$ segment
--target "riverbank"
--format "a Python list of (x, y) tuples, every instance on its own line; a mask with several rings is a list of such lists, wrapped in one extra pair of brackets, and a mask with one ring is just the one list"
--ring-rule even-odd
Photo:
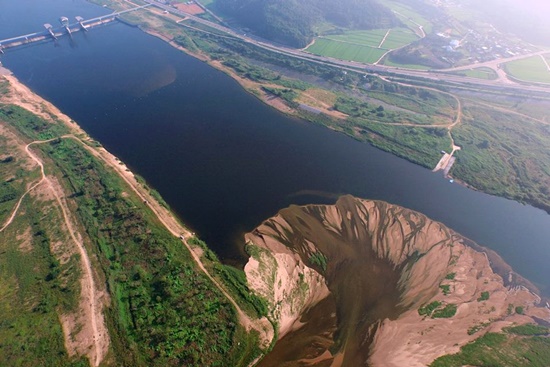
[[(241, 309), (243, 301), (229, 293), (227, 286), (223, 284), (225, 280), (216, 275), (203, 264), (204, 249), (199, 246), (193, 234), (180, 223), (173, 213), (157, 200), (157, 196), (116, 157), (90, 138), (75, 122), (50, 103), (35, 94), (13, 76), (2, 76), (9, 85), (4, 91), (1, 102), (6, 106), (17, 106), (46, 121), (49, 126), (40, 129), (46, 130), (62, 123), (63, 128), (56, 128), (56, 131), (63, 131), (63, 135), (44, 140), (36, 140), (33, 144), (43, 143), (47, 146), (53, 144), (63, 150), (71, 146), (75, 149), (81, 149), (97, 159), (104, 167), (93, 170), (100, 178), (104, 169), (111, 170), (124, 182), (129, 191), (120, 192), (120, 201), (133, 201), (136, 197), (144, 208), (143, 216), (148, 217), (147, 211), (151, 212), (155, 218), (172, 236), (171, 241), (180, 245), (190, 258), (187, 267), (197, 266), (196, 273), (204, 275), (213, 288), (209, 292), (216, 289), (235, 311), (237, 319), (248, 336), (232, 333), (232, 342), (239, 346), (232, 349), (248, 348), (235, 356), (243, 363), (259, 358), (258, 351), (265, 351), (271, 346), (274, 335), (272, 325), (265, 317), (261, 318), (251, 317)], [(120, 336), (112, 333), (113, 312), (112, 307), (123, 309), (127, 307), (119, 303), (124, 301), (115, 296), (114, 291), (118, 295), (125, 286), (118, 275), (116, 283), (111, 283), (109, 295), (102, 289), (95, 290), (102, 297), (90, 296), (82, 290), (83, 297), (88, 299), (97, 315), (89, 314), (86, 303), (78, 316), (65, 315), (61, 316), (66, 337), (66, 347), (71, 356), (91, 353), (90, 360), (93, 365), (98, 365), (108, 353), (109, 344), (108, 339), (115, 340), (115, 347), (126, 344), (131, 344), (129, 340), (119, 340)], [(96, 289), (94, 282), (95, 277), (111, 279), (113, 270), (112, 265), (106, 268), (99, 265), (103, 263), (101, 252), (107, 251), (103, 249), (98, 253), (88, 253), (81, 247), (82, 258), (93, 257), (93, 261), (84, 261), (87, 265), (82, 272), (88, 275), (87, 282), (82, 283), (82, 289)], [(95, 243), (102, 235), (97, 238), (92, 235), (93, 230), (86, 228), (87, 234), (82, 233), (74, 235), (73, 225), (67, 225), (74, 239), (83, 238), (86, 243)], [(79, 215), (68, 211), (76, 210), (71, 202), (63, 210), (65, 219), (74, 217), (84, 220), (84, 224), (79, 221), (74, 227), (87, 226), (86, 220)], [(67, 187), (61, 188), (56, 192), (58, 203), (69, 199), (70, 195), (64, 192)], [(224, 323), (222, 329), (228, 328), (235, 329), (231, 321), (221, 317), (216, 323)], [(81, 188), (85, 191), (93, 190), (94, 183), (90, 181)], [(121, 356), (117, 350), (117, 358), (139, 359), (137, 355)], [(101, 351), (97, 348), (86, 347), (92, 341), (101, 345)], [(107, 319), (110, 327), (108, 333), (102, 322), (104, 315)], [(100, 330), (98, 335), (93, 334), (86, 325), (92, 321), (94, 333)], [(81, 325), (82, 336), (73, 330), (77, 325)], [(210, 267), (217, 265), (212, 261), (210, 253), (207, 259)], [(64, 141), (74, 141), (76, 146), (64, 143)], [(154, 272), (162, 271), (162, 268), (148, 270)], [(101, 180), (113, 180), (106, 175)], [(51, 173), (44, 177), (49, 182)], [(103, 307), (107, 307), (108, 311), (102, 312)], [(113, 299), (105, 302), (105, 297)], [(154, 226), (145, 226), (151, 230)], [(180, 255), (168, 255), (176, 258)], [(162, 333), (171, 329), (167, 327)], [(102, 342), (105, 337), (108, 342)], [(96, 304), (96, 297), (100, 303)], [(74, 178), (71, 184), (75, 185)], [(115, 183), (111, 189), (116, 188)], [(87, 251), (91, 250), (88, 246)]]
[[(265, 50), (255, 50), (253, 46), (186, 24), (178, 23), (179, 31), (169, 23), (162, 24), (162, 16), (153, 21), (144, 15), (141, 26), (144, 31), (158, 36), (184, 52), (205, 62), (235, 79), (243, 88), (267, 104), (286, 114), (322, 125), (410, 161), (430, 169), (437, 165), (440, 150), (453, 149), (443, 132), (446, 125), (405, 122), (423, 114), (436, 116), (433, 111), (446, 110), (445, 104), (440, 105), (442, 97), (432, 95), (428, 98), (411, 101), (411, 96), (418, 95), (426, 96), (435, 93), (434, 87), (421, 84), (409, 90), (399, 91), (398, 85), (387, 80), (380, 90), (372, 87), (380, 84), (380, 80), (372, 76), (365, 79), (367, 88), (361, 80), (362, 75), (350, 71), (346, 72), (328, 66), (310, 65), (305, 61), (286, 59), (280, 55), (268, 56)], [(540, 208), (550, 213), (550, 201), (537, 181), (550, 183), (550, 176), (546, 175), (545, 161), (532, 160), (534, 148), (540, 150), (540, 154), (547, 154), (548, 146), (543, 135), (534, 133), (542, 127), (532, 126), (533, 134), (540, 143), (523, 145), (522, 134), (517, 128), (519, 121), (511, 121), (510, 128), (494, 142), (490, 137), (501, 133), (498, 122), (478, 126), (487, 112), (472, 114), (473, 109), (467, 106), (467, 114), (464, 123), (453, 129), (463, 150), (456, 155), (456, 162), (448, 174), (458, 182), (493, 195), (504, 197)], [(332, 76), (321, 84), (338, 84), (337, 100), (327, 104), (322, 98), (312, 102), (308, 96), (311, 85), (302, 80), (324, 79), (326, 74)], [(368, 97), (372, 101), (398, 106), (408, 112), (401, 111), (393, 120), (406, 123), (380, 122), (376, 112), (371, 116), (367, 116), (370, 110), (376, 110), (377, 104), (361, 107), (365, 95), (374, 95), (375, 99)], [(511, 139), (518, 145), (513, 158), (499, 159), (510, 154), (506, 141)], [(270, 62), (281, 79), (275, 82), (268, 67), (258, 67)], [(305, 103), (323, 113), (313, 113), (300, 108), (300, 104), (309, 99), (311, 103)], [(518, 172), (516, 161), (529, 172), (525, 174)], [(485, 169), (480, 173), (478, 167), (480, 159), (484, 161)], [(453, 97), (461, 101), (461, 93), (453, 91)], [(391, 108), (387, 108), (382, 114), (390, 115)], [(528, 101), (531, 104), (546, 103), (542, 101)], [(424, 108), (419, 104), (427, 104), (431, 112)], [(249, 61), (256, 58), (260, 64)]]

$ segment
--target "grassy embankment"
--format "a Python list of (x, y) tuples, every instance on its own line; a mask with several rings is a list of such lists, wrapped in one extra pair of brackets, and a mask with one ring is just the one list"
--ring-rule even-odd
[(461, 71), (451, 72), (449, 74), (459, 75), (474, 78), (485, 80), (495, 80), (499, 77), (498, 76), (494, 70), (490, 68), (486, 67), (482, 67), (478, 68), (474, 68), (466, 70)]
[(503, 333), (488, 333), (472, 342), (462, 347), (459, 353), (438, 358), (429, 366), (434, 367), (457, 367), (467, 365), (473, 365), (483, 367), (495, 366), (508, 367), (542, 367), (547, 366), (550, 359), (550, 339), (548, 336), (550, 331), (546, 328), (535, 325), (523, 325), (521, 326), (506, 328)]
[(489, 193), (514, 199), (523, 202), (530, 203), (549, 211), (550, 207), (550, 124), (546, 124), (485, 105), (480, 105), (473, 102), (467, 102), (464, 106), (464, 123), (456, 127), (453, 132), (456, 144), (463, 148), (457, 156), (457, 162), (453, 169), (453, 175), (468, 183)]
[[(210, 62), (235, 78), (250, 92), (265, 100), (267, 94), (280, 96), (293, 110), (292, 114), (328, 127), (429, 168), (433, 167), (440, 157), (439, 150), (448, 150), (450, 144), (445, 127), (456, 113), (455, 104), (448, 95), (424, 89), (420, 82), (413, 82), (419, 87), (411, 88), (383, 81), (375, 77), (349, 71), (345, 74), (337, 68), (296, 59), (264, 50), (231, 37), (218, 35), (213, 29), (203, 32), (188, 28), (155, 14), (140, 12), (132, 14), (132, 20), (140, 23), (144, 29), (164, 34), (187, 52)], [(457, 153), (458, 160), (451, 173), (456, 178), (480, 190), (532, 204), (548, 210), (550, 203), (545, 189), (550, 173), (546, 167), (549, 152), (548, 133), (545, 124), (526, 122), (519, 115), (505, 114), (508, 128), (503, 128), (498, 118), (501, 114), (494, 95), (480, 95), (477, 99), (487, 101), (488, 107), (466, 110), (466, 117), (453, 131), (453, 136), (458, 132), (456, 143), (465, 148)], [(544, 101), (518, 96), (513, 107), (519, 103), (523, 114), (543, 120), (548, 117)], [(324, 106), (317, 115), (299, 108), (300, 102), (315, 107)], [(509, 144), (500, 144), (504, 141), (514, 142), (514, 160), (507, 159), (510, 153)], [(470, 76), (489, 77), (484, 70), (473, 70)], [(506, 185), (498, 183), (503, 173), (502, 166), (509, 167), (505, 170)], [(524, 135), (528, 135), (538, 144), (524, 144)], [(204, 26), (185, 21), (187, 27), (205, 28)], [(521, 131), (526, 124), (530, 127), (527, 132)], [(491, 145), (491, 149), (486, 149), (485, 139)], [(440, 129), (424, 125), (442, 125)], [(519, 167), (513, 166), (518, 161), (522, 162)], [(118, 3), (113, 0), (109, 0), (110, 5)], [(345, 113), (336, 116), (333, 111)], [(316, 77), (321, 83), (313, 82)], [(273, 65), (270, 71), (268, 65)]]
[[(110, 294), (111, 304), (104, 309), (111, 340), (111, 349), (105, 363), (109, 365), (148, 366), (192, 365), (201, 366), (246, 365), (260, 354), (257, 335), (245, 331), (238, 321), (234, 307), (197, 267), (186, 248), (162, 226), (154, 214), (133, 192), (117, 174), (89, 153), (80, 142), (65, 138), (34, 146), (46, 166), (46, 173), (56, 176), (67, 194), (67, 199), (82, 233), (86, 233), (85, 243)], [(1, 254), (0, 261), (6, 264), (0, 275), (2, 280), (0, 307), (2, 311), (2, 358), (6, 358), (4, 365), (13, 365), (17, 359), (24, 365), (36, 365), (37, 361), (44, 361), (43, 365), (59, 366), (85, 362), (68, 358), (64, 349), (58, 314), (74, 306), (78, 297), (76, 258), (62, 265), (56, 259), (61, 254), (53, 254), (53, 236), (58, 230), (60, 220), (54, 210), (42, 210), (30, 199), (25, 199), (23, 208), (25, 215), (17, 217), (17, 221), (1, 234), (9, 245)], [(61, 122), (48, 122), (16, 106), (1, 105), (0, 119), (11, 126), (26, 141), (51, 139), (70, 132)], [(20, 168), (11, 168), (15, 161), (2, 163), (2, 174), (35, 177), (35, 172), (27, 173)], [(19, 250), (19, 237), (26, 226), (30, 226), (30, 252)], [(9, 195), (3, 204), (13, 207), (22, 190), (14, 187), (15, 195)], [(239, 276), (229, 276), (233, 288), (246, 287)], [(235, 293), (243, 304), (250, 302), (242, 293)], [(262, 301), (252, 300), (261, 308)], [(216, 267), (224, 267), (213, 260)]]

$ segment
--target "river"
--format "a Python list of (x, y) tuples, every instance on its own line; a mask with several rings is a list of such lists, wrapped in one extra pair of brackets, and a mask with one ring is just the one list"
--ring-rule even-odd
[[(337, 133), (284, 115), (265, 105), (244, 90), (231, 78), (201, 62), (176, 50), (160, 40), (129, 26), (117, 22), (86, 32), (78, 32), (72, 37), (7, 51), (0, 60), (24, 83), (57, 106), (158, 190), (176, 213), (227, 262), (242, 263), (242, 234), (290, 204), (333, 203), (339, 195), (348, 193), (363, 198), (383, 200), (419, 211), (483, 245), (496, 250), (515, 270), (535, 283), (548, 295), (550, 289), (550, 216), (539, 209), (481, 193), (449, 182), (440, 175)], [(41, 30), (43, 23), (58, 24), (58, 17), (80, 15), (86, 18), (108, 13), (106, 9), (78, 0), (9, 1), (0, 0), (0, 39)]]

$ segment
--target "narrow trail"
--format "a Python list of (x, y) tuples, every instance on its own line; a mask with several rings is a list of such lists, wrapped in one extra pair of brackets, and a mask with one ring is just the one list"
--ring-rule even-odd
[(72, 240), (77, 247), (81, 257), (82, 261), (81, 265), (84, 272), (84, 281), (82, 282), (83, 288), (81, 292), (87, 294), (88, 301), (87, 303), (91, 315), (90, 320), (93, 335), (94, 353), (93, 361), (91, 360), (94, 366), (98, 366), (103, 358), (100, 342), (101, 336), (98, 329), (98, 316), (96, 310), (96, 305), (97, 299), (95, 283), (93, 277), (91, 263), (83, 243), (77, 237), (75, 228), (69, 216), (69, 210), (66, 203), (62, 199), (59, 193), (54, 187), (51, 181), (45, 173), (43, 162), (29, 149), (31, 145), (48, 143), (57, 139), (57, 138), (41, 141), (34, 141), (26, 145), (25, 149), (30, 158), (36, 162), (40, 168), (42, 176), (41, 180), (35, 184), (22, 195), (17, 204), (11, 216), (7, 222), (0, 230), (0, 232), (4, 231), (13, 221), (20, 207), (22, 201), (26, 196), (30, 192), (41, 184), (45, 182), (55, 198), (63, 216), (65, 224)]
[(391, 31), (391, 29), (388, 29), (388, 30), (381, 41), (378, 46), (378, 48), (381, 48), (383, 44), (386, 40)]
[[(456, 126), (462, 122), (463, 113), (462, 111), (463, 109), (461, 100), (455, 95), (451, 93), (442, 91), (434, 88), (426, 87), (420, 87), (423, 89), (428, 90), (447, 95), (454, 99), (456, 103), (456, 108), (457, 112), (454, 120), (451, 124), (447, 125), (422, 125), (418, 124), (402, 123), (388, 124), (386, 125), (409, 126), (424, 128), (438, 128), (447, 127), (447, 134), (450, 140), (451, 144), (451, 153), (447, 153), (443, 156), (434, 169), (434, 171), (445, 168), (450, 161), (456, 151), (461, 149), (461, 147), (456, 145), (454, 139), (452, 135), (452, 129)], [(417, 88), (419, 87), (410, 84), (399, 82), (391, 81), (385, 77), (379, 77), (384, 81), (401, 85), (409, 87), (413, 87)]]
[(532, 121), (541, 124), (546, 125), (550, 125), (550, 122), (545, 120), (536, 118), (511, 109), (490, 104), (467, 98), (463, 99), (473, 104), (482, 106), (490, 108), (499, 111), (515, 115)]

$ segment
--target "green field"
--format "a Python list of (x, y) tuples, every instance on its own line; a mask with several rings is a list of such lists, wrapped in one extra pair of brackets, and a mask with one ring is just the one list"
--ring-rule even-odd
[(498, 78), (498, 76), (495, 71), (489, 68), (485, 67), (479, 67), (481, 68), (477, 68), (453, 72), (450, 74), (458, 75), (487, 80), (494, 80)]
[(524, 59), (505, 63), (505, 69), (507, 73), (513, 77), (523, 81), (545, 83), (550, 83), (550, 71), (540, 55)]
[(413, 29), (418, 29), (417, 24), (421, 25), (426, 33), (430, 33), (432, 29), (432, 23), (417, 12), (413, 8), (401, 3), (396, 2), (391, 0), (382, 0), (378, 2), (385, 6), (386, 6), (396, 13), (400, 20), (406, 24)]
[(389, 59), (391, 58), (386, 57), (384, 61), (381, 64), (388, 66), (394, 66), (400, 68), (410, 69), (423, 70), (428, 70), (431, 68), (427, 66), (426, 65), (414, 64), (403, 64), (394, 62)]
[(365, 46), (340, 42), (322, 38), (317, 40), (314, 44), (307, 48), (308, 52), (322, 56), (332, 57), (344, 60), (354, 61), (368, 63), (374, 63), (388, 50)]
[(339, 35), (334, 35), (322, 37), (328, 39), (348, 43), (353, 43), (353, 44), (378, 48), (384, 37), (388, 31), (387, 29), (376, 29), (378, 30), (362, 31), (348, 31), (343, 34)]
[(408, 29), (404, 28), (397, 28), (391, 30), (381, 47), (387, 49), (394, 49), (402, 47), (407, 45), (415, 41), (419, 38), (415, 33)]
[[(396, 28), (391, 30), (385, 29), (381, 29), (366, 31), (349, 31), (339, 35), (324, 36), (323, 38), (334, 41), (372, 47), (375, 48), (380, 48), (388, 50), (402, 47), (418, 39), (417, 35), (409, 29), (405, 28)], [(386, 38), (383, 38), (388, 34)]]

